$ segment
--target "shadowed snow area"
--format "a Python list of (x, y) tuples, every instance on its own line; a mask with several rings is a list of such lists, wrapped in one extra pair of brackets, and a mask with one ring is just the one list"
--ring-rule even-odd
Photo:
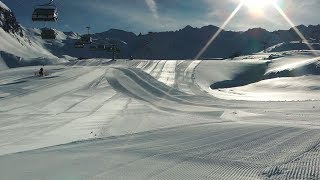
[[(320, 58), (316, 58), (312, 53), (305, 51), (295, 51), (276, 54), (255, 55), (247, 57), (243, 59), (228, 60), (213, 62), (203, 62), (197, 70), (199, 77), (199, 85), (208, 92), (214, 96), (224, 99), (259, 101), (295, 101), (318, 100), (320, 99), (320, 87), (319, 83), (320, 67)], [(203, 79), (202, 80), (202, 75), (209, 78)]]
[(170, 179), (320, 179), (319, 153), (320, 139), (319, 104), (320, 96), (319, 59), (314, 57), (310, 51), (292, 51), (273, 54), (259, 54), (220, 61), (182, 60), (178, 61), (138, 60), (131, 61), (119, 60), (115, 62), (105, 59), (76, 60), (62, 65), (45, 66), (45, 71), (50, 75), (43, 77), (34, 76), (39, 66), (0, 70), (0, 178), (7, 179)]

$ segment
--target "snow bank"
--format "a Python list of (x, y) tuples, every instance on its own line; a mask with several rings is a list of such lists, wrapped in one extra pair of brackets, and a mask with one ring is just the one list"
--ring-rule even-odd
[[(314, 58), (313, 54), (309, 52), (290, 51), (292, 52), (281, 53), (284, 57), (280, 56), (277, 58), (270, 60), (261, 60), (262, 57), (250, 60), (239, 60), (233, 61), (229, 60), (221, 61), (203, 61), (198, 67), (196, 71), (196, 81), (201, 88), (213, 96), (224, 99), (233, 100), (267, 101), (295, 101), (318, 100), (320, 99), (320, 78), (316, 75), (320, 75), (320, 63), (319, 58)], [(268, 54), (265, 55), (267, 58)]]

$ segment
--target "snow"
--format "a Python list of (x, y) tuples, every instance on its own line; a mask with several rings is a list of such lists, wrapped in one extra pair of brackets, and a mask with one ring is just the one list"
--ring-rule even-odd
[(6, 10), (11, 11), (4, 3), (0, 1), (0, 7)]
[[(320, 95), (319, 86), (320, 82), (318, 76), (320, 73), (319, 62), (319, 58), (315, 58), (313, 54), (308, 52), (293, 51), (289, 52), (283, 53), (278, 58), (270, 60), (262, 60), (270, 56), (270, 54), (264, 54), (264, 58), (258, 55), (249, 60), (243, 57), (243, 59), (218, 61), (204, 61), (197, 69), (197, 73), (202, 78), (196, 78), (197, 84), (204, 90), (215, 97), (228, 100), (264, 101), (303, 101), (320, 100)], [(210, 86), (214, 89), (209, 88)]]
[[(223, 60), (121, 60), (113, 61), (107, 58), (105, 52), (91, 52), (88, 45), (83, 49), (72, 48), (79, 35), (72, 32), (64, 33), (56, 30), (57, 40), (41, 40), (41, 29), (23, 29), (25, 37), (5, 32), (0, 27), (0, 169), (1, 179), (179, 179), (320, 179), (320, 125), (319, 121), (320, 99), (320, 58), (315, 56), (319, 51), (301, 51), (306, 48), (304, 43), (295, 42), (281, 43), (269, 48), (266, 53), (260, 53)], [(168, 52), (168, 54), (156, 54), (163, 58), (168, 56), (183, 57), (194, 50), (197, 43), (182, 47), (183, 51), (176, 51), (170, 46), (163, 46), (176, 35), (169, 32), (149, 34), (149, 37), (160, 37), (150, 44), (151, 48), (158, 49), (155, 53)], [(95, 37), (122, 37), (116, 41), (129, 46), (137, 35), (117, 30), (111, 30), (105, 33), (96, 34)], [(248, 38), (255, 32), (269, 33), (262, 29), (253, 29), (243, 33)], [(197, 28), (187, 27), (180, 31), (182, 38)], [(35, 75), (42, 66), (48, 76), (40, 77)], [(218, 27), (209, 26), (199, 29), (209, 33)], [(228, 54), (224, 46), (213, 53)], [(20, 67), (39, 63), (56, 65)], [(75, 57), (88, 57), (84, 60), (79, 60)], [(9, 10), (1, 1), (0, 6)], [(221, 44), (230, 44), (222, 40)], [(319, 43), (312, 43), (316, 48)], [(243, 45), (240, 41), (235, 43)], [(183, 56), (178, 54), (184, 52)]]
[[(286, 179), (320, 179), (320, 167), (311, 165), (319, 163), (320, 126), (319, 121), (319, 89), (320, 79), (315, 68), (319, 60), (309, 52), (292, 51), (278, 54), (273, 60), (267, 60), (271, 53), (242, 57), (232, 60), (182, 60), (178, 61), (152, 60), (118, 60), (114, 63), (109, 59), (74, 60), (69, 63), (44, 67), (50, 76), (36, 78), (34, 74), (41, 66), (6, 69), (0, 71), (0, 173), (3, 179), (197, 179)], [(231, 86), (226, 88), (211, 89), (212, 84)], [(276, 72), (294, 72), (298, 69), (297, 73), (293, 73), (284, 77)]]
[(15, 64), (26, 64), (36, 62), (46, 61), (52, 63), (56, 63), (65, 61), (63, 59), (59, 59), (44, 47), (44, 45), (38, 42), (33, 39), (29, 40), (18, 35), (5, 32), (1, 27), (0, 29), (0, 37), (1, 41), (0, 46), (0, 68), (5, 68), (7, 63), (9, 67), (11, 63), (13, 67), (18, 66)]
[[(285, 51), (300, 50), (308, 50), (310, 49), (307, 44), (306, 42), (295, 41), (291, 41), (291, 42), (284, 43), (280, 43), (272, 46), (266, 49), (268, 53), (269, 52), (281, 52)], [(307, 42), (315, 49), (318, 50), (320, 46), (319, 42), (315, 41), (316, 42), (312, 42), (312, 40), (308, 40), (311, 42)]]
[[(6, 20), (3, 18), (6, 18), (3, 13), (0, 13), (0, 18), (1, 24), (6, 23), (10, 23), (6, 25), (11, 28), (7, 29), (8, 33), (2, 28), (0, 28), (0, 41), (1, 39), (0, 48), (0, 69), (4, 69), (9, 67), (11, 68), (13, 67), (24, 66), (28, 64), (41, 64), (45, 62), (51, 64), (56, 63), (60, 60), (55, 56), (44, 46), (44, 42), (40, 41), (39, 37), (35, 37), (32, 32), (22, 27), (20, 28), (15, 21), (15, 19), (11, 20)], [(6, 10), (10, 11), (6, 5), (0, 1), (0, 6)], [(61, 35), (58, 37), (63, 38), (63, 36)], [(18, 26), (16, 27), (10, 27), (12, 26)], [(12, 33), (14, 32), (20, 32), (18, 33)]]

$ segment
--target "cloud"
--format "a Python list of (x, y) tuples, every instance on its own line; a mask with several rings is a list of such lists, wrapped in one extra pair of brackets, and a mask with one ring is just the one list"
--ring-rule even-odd
[(153, 16), (157, 19), (159, 19), (158, 11), (157, 4), (155, 1), (156, 0), (145, 0), (145, 1), (148, 6), (150, 10), (153, 14)]

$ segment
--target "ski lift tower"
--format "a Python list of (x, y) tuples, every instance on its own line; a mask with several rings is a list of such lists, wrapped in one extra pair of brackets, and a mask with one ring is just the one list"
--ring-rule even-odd
[(114, 40), (111, 40), (107, 39), (107, 41), (110, 45), (107, 49), (107, 51), (112, 52), (112, 61), (116, 61), (115, 60), (116, 53), (119, 53), (120, 51), (120, 49), (117, 44)]
[(112, 44), (112, 61), (115, 61), (115, 54), (116, 50), (115, 52), (116, 47), (115, 44)]
[(117, 47), (116, 44), (112, 43), (114, 44), (111, 44), (110, 50), (112, 51), (112, 61), (115, 61), (115, 57), (116, 53), (119, 53), (120, 52), (120, 48)]
[(89, 26), (85, 27), (87, 28), (87, 34), (90, 35), (90, 31), (91, 27)]

